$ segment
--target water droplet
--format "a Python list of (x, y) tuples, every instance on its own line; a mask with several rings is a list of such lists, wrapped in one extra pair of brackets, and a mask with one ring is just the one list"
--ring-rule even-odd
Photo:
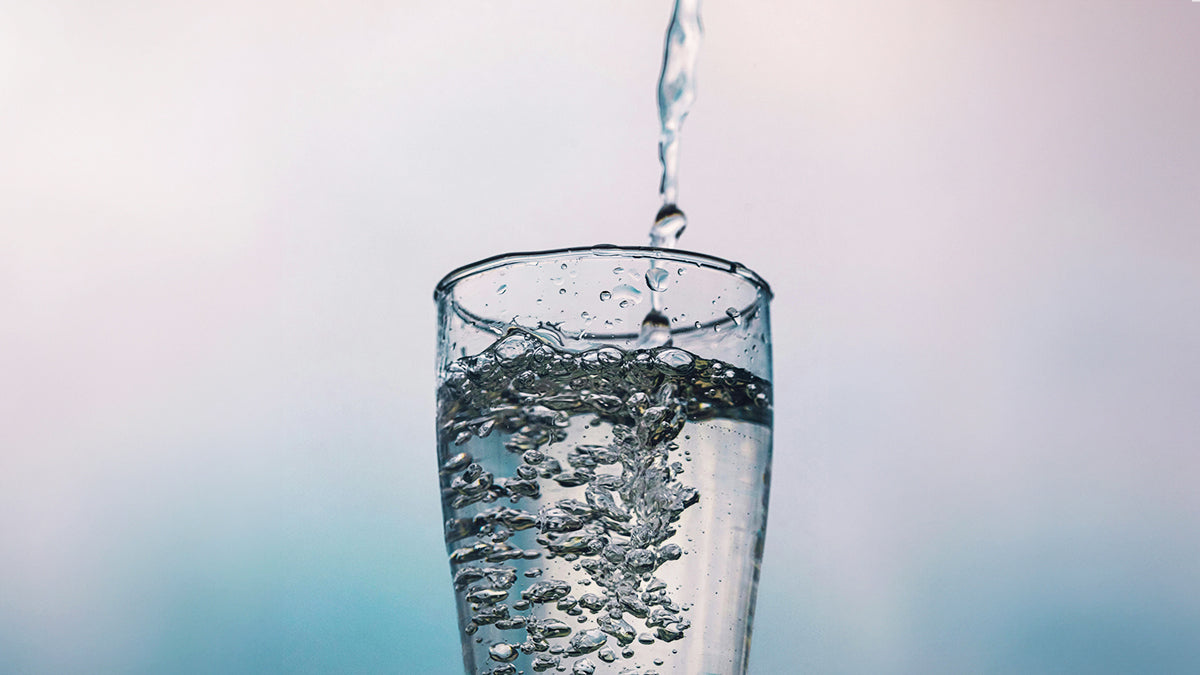
[(568, 268), (568, 264), (564, 262), (560, 265), (560, 269), (565, 270)]
[(672, 203), (663, 206), (656, 215), (655, 221), (650, 230), (651, 247), (674, 248), (687, 225), (686, 215)]
[(621, 274), (625, 271), (623, 267), (618, 266), (613, 268), (612, 272), (616, 275), (620, 275)]
[(601, 292), (599, 296), (601, 301), (607, 301), (612, 297), (612, 293), (606, 290)]
[(638, 304), (642, 301), (642, 292), (634, 286), (627, 284), (621, 284), (612, 289), (611, 297), (618, 299), (620, 307), (625, 308)]
[(560, 295), (564, 295), (567, 293), (567, 289), (563, 288), (560, 288), (558, 292), (559, 292)]
[(661, 292), (666, 290), (669, 278), (669, 271), (660, 267), (652, 267), (647, 270), (645, 278), (647, 285), (652, 291)]
[(586, 657), (575, 662), (572, 669), (572, 675), (591, 675), (595, 672), (596, 666)]
[(641, 325), (637, 347), (644, 349), (668, 345), (672, 342), (668, 319), (661, 313), (653, 310), (646, 315)]
[(740, 320), (741, 313), (737, 309), (733, 307), (728, 307), (725, 312), (727, 316), (731, 319), (735, 325), (741, 325), (741, 318)]
[(496, 288), (496, 293), (499, 295), (503, 295), (507, 290), (507, 285), (505, 284), (501, 284)]

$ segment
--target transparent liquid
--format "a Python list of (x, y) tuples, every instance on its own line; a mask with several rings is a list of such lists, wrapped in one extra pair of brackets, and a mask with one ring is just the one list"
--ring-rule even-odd
[[(700, 18), (700, 0), (676, 0), (666, 35), (663, 63), (658, 84), (657, 103), (660, 120), (659, 154), (662, 171), (660, 190), (664, 206), (677, 204), (678, 136), (695, 96), (695, 70), (702, 29)], [(651, 244), (657, 246), (674, 246), (673, 239), (668, 242)]]
[(465, 661), (471, 674), (513, 675), (520, 672), (623, 673), (741, 673), (744, 669), (765, 526), (770, 458), (771, 391), (769, 383), (745, 371), (671, 347), (623, 351), (610, 346), (578, 353), (563, 351), (551, 337), (515, 328), (482, 353), (455, 361), (442, 373), (439, 394), (439, 461), (447, 541), (461, 628), (468, 636)]
[[(687, 225), (686, 215), (677, 207), (679, 134), (696, 94), (695, 69), (702, 32), (700, 17), (700, 0), (675, 0), (666, 36), (662, 68), (658, 82), (657, 101), (660, 124), (658, 150), (662, 170), (659, 188), (662, 204), (650, 229), (650, 247), (675, 248)], [(651, 290), (652, 308), (643, 321), (639, 346), (644, 348), (670, 345), (669, 329), (662, 314), (662, 289), (656, 281), (666, 272), (651, 261), (646, 279)]]

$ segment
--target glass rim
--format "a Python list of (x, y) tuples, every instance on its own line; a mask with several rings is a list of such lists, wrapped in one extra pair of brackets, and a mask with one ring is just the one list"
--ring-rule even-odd
[(620, 246), (608, 244), (599, 244), (591, 246), (571, 247), (537, 251), (504, 253), (488, 257), (456, 268), (444, 276), (437, 284), (434, 291), (434, 300), (438, 301), (456, 285), (459, 281), (498, 268), (516, 264), (550, 260), (566, 255), (590, 255), (594, 257), (624, 257), (636, 259), (662, 260), (690, 264), (740, 277), (754, 286), (769, 303), (773, 298), (773, 292), (769, 284), (759, 274), (742, 264), (715, 256), (692, 251), (644, 246)]

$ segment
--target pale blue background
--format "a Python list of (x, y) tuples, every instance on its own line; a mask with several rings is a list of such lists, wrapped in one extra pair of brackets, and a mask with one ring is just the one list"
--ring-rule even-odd
[[(595, 243), (641, 243), (656, 206), (654, 90), (668, 1), (92, 2), (0, 0), (0, 673), (460, 673), (433, 471), (433, 283), (452, 266), (502, 251)], [(778, 398), (775, 488), (752, 660), (752, 673), (1189, 673), (1200, 667), (1200, 2), (1181, 0), (1079, 0), (709, 3), (698, 100), (683, 133), (681, 203), (691, 218), (685, 247), (742, 260), (773, 283)]]

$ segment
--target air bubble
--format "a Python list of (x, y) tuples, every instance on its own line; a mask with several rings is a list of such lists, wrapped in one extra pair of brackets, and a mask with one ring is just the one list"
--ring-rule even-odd
[(604, 605), (604, 599), (595, 594), (589, 593), (583, 595), (579, 600), (579, 605), (593, 612), (599, 611)]
[(656, 632), (657, 637), (661, 640), (668, 642), (680, 639), (684, 636), (684, 630), (688, 623), (686, 620), (680, 620), (679, 622), (669, 623), (659, 627)]
[(485, 588), (477, 588), (467, 593), (466, 598), (469, 602), (480, 604), (494, 604), (508, 597), (508, 592), (504, 590), (484, 587)]
[(535, 603), (542, 603), (553, 602), (565, 597), (570, 593), (571, 586), (565, 581), (551, 579), (546, 581), (538, 582), (526, 589), (521, 593), (523, 598)]
[(510, 360), (524, 353), (530, 347), (531, 340), (523, 334), (515, 334), (504, 339), (497, 344), (494, 349), (495, 353), (503, 359)]
[(661, 363), (677, 370), (689, 369), (694, 364), (694, 358), (686, 351), (674, 348), (668, 348), (659, 352), (656, 358)]
[(572, 630), (570, 626), (563, 622), (556, 619), (546, 619), (539, 624), (539, 630), (546, 638), (555, 638), (564, 637), (570, 634)]
[(636, 636), (636, 631), (630, 624), (622, 619), (614, 617), (610, 615), (601, 615), (597, 621), (598, 625), (603, 632), (612, 636), (622, 645), (627, 645), (633, 642)]
[(441, 468), (442, 472), (453, 472), (461, 470), (465, 468), (473, 462), (472, 456), (466, 452), (461, 452), (452, 456), (445, 462)]
[(605, 301), (609, 300), (612, 296), (611, 292), (607, 290), (600, 292), (599, 297), (601, 301)]
[(493, 660), (505, 663), (510, 662), (516, 659), (519, 653), (515, 646), (504, 642), (500, 642), (492, 646), (489, 650), (489, 655)]
[(569, 646), (570, 651), (575, 654), (586, 654), (601, 648), (607, 642), (608, 636), (599, 630), (592, 629), (583, 631), (573, 636), (570, 641)]

